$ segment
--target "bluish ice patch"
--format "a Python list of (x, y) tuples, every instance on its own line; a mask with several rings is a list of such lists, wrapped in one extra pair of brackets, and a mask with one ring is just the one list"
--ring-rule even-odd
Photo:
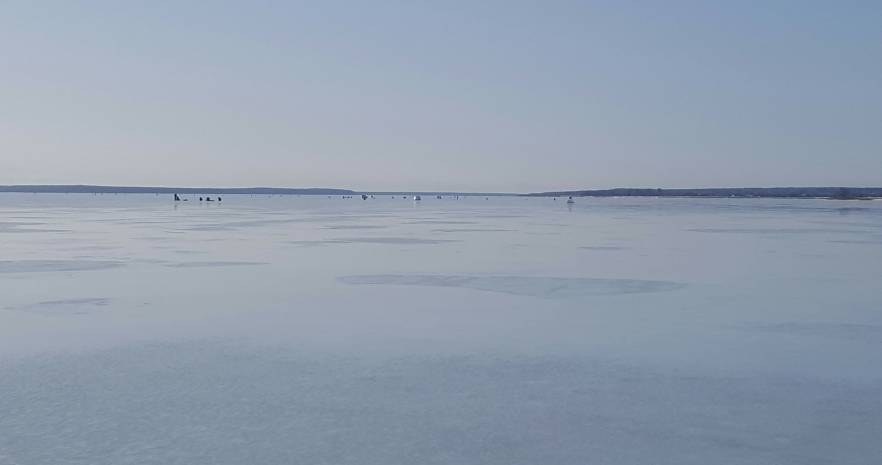
[(266, 265), (266, 262), (244, 261), (189, 261), (185, 262), (169, 263), (165, 265), (166, 267), (181, 268), (225, 267), (240, 266), (247, 266)]
[(449, 233), (458, 233), (481, 232), (511, 232), (516, 231), (512, 229), (492, 228), (439, 228), (437, 229), (433, 229), (432, 232)]
[(136, 238), (137, 240), (153, 242), (162, 242), (176, 240), (176, 238), (168, 236), (141, 236), (143, 237), (138, 237)]
[(47, 228), (36, 228), (31, 226), (40, 226), (47, 223), (35, 222), (0, 222), (0, 233), (67, 233), (72, 231), (69, 229)]
[(405, 222), (404, 224), (413, 224), (436, 225), (461, 225), (478, 224), (474, 221), (454, 220), (414, 220)]
[(774, 324), (766, 323), (757, 323), (736, 325), (734, 328), (745, 331), (770, 333), (780, 335), (803, 336), (837, 339), (849, 341), (878, 343), (882, 341), (882, 325), (836, 322), (792, 321)]
[(111, 268), (122, 267), (123, 263), (119, 261), (103, 260), (0, 260), (0, 273), (25, 273), (48, 272), (59, 272), (100, 270)]
[(356, 285), (379, 285), (420, 286), (462, 288), (524, 296), (551, 298), (567, 298), (604, 295), (615, 295), (670, 291), (684, 288), (683, 284), (677, 282), (624, 279), (548, 277), (508, 276), (425, 275), (416, 274), (410, 275), (379, 274), (381, 275), (363, 275), (345, 276), (338, 278), (341, 282)]
[(877, 239), (853, 240), (829, 240), (828, 242), (832, 243), (841, 244), (867, 245), (882, 245), (882, 238), (875, 238)]
[(361, 243), (368, 244), (391, 245), (428, 245), (448, 243), (459, 242), (458, 240), (433, 239), (404, 237), (357, 237), (355, 238), (325, 239), (319, 240), (303, 240), (285, 241), (289, 244), (304, 247), (309, 247), (338, 244), (356, 244)]
[(399, 245), (429, 245), (460, 242), (456, 240), (442, 239), (433, 239), (410, 237), (353, 237), (336, 239), (326, 241), (332, 243), (355, 243), (376, 244)]
[(383, 229), (387, 226), (377, 225), (335, 225), (333, 226), (326, 226), (322, 229), (339, 230), (351, 230), (372, 229)]
[(326, 240), (293, 240), (291, 241), (285, 241), (285, 243), (301, 247), (313, 247), (322, 246), (334, 243), (334, 241)]
[(783, 228), (697, 228), (687, 229), (691, 232), (730, 234), (765, 234), (769, 235), (780, 234), (859, 234), (865, 231), (841, 229), (823, 228)]
[(122, 247), (115, 246), (103, 245), (84, 245), (80, 246), (75, 246), (67, 248), (65, 250), (76, 251), (101, 251), (118, 250)]
[(66, 299), (40, 302), (31, 304), (16, 306), (6, 307), (7, 310), (11, 310), (43, 315), (50, 316), (80, 315), (89, 314), (102, 307), (106, 307), (110, 303), (110, 299), (106, 298), (75, 298), (73, 299)]

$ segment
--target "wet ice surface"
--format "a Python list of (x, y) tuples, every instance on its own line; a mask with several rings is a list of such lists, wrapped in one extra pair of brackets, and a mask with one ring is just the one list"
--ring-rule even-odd
[(581, 199), (571, 208), (550, 199), (490, 198), (404, 200), (312, 197), (225, 196), (223, 204), (173, 203), (166, 197), (130, 195), (3, 195), (0, 205), (0, 465), (157, 463), (206, 464), (274, 463), (381, 464), (871, 464), (882, 455), (882, 313), (882, 246), (882, 202), (803, 201), (703, 199)]

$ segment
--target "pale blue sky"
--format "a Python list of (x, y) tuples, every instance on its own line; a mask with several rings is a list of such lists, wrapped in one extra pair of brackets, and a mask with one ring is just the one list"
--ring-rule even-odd
[(435, 190), (530, 191), (574, 188), (811, 185), (882, 185), (882, 2), (582, 2), (544, 1), (394, 2), (0, 1), (0, 184), (71, 183), (150, 185), (337, 187), (370, 190)]

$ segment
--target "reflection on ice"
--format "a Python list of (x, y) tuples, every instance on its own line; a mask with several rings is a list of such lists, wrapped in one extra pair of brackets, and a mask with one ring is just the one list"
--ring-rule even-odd
[(364, 285), (394, 285), (417, 286), (456, 287), (517, 295), (550, 298), (562, 298), (598, 295), (612, 295), (668, 291), (682, 288), (683, 284), (663, 281), (620, 279), (502, 276), (425, 275), (364, 275), (339, 277), (339, 280), (347, 284)]

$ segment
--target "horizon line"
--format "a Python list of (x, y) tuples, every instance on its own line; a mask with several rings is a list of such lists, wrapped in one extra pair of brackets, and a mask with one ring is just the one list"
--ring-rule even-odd
[[(617, 193), (634, 196), (645, 196), (654, 193), (687, 192), (704, 193), (725, 191), (742, 192), (752, 191), (757, 192), (805, 191), (812, 190), (852, 189), (860, 191), (874, 191), (871, 195), (882, 196), (882, 187), (868, 186), (781, 186), (759, 187), (704, 187), (698, 188), (622, 187), (603, 189), (576, 189), (533, 192), (490, 192), (443, 190), (358, 190), (346, 188), (326, 187), (273, 187), (259, 186), (237, 187), (197, 187), (175, 186), (137, 186), (86, 184), (11, 184), (0, 186), (0, 192), (13, 193), (172, 193), (176, 192), (189, 193), (260, 194), (319, 195), (373, 194), (378, 195), (409, 194), (453, 195), (544, 196), (574, 195), (587, 196), (594, 194), (613, 194)], [(808, 195), (804, 192), (800, 196)]]

